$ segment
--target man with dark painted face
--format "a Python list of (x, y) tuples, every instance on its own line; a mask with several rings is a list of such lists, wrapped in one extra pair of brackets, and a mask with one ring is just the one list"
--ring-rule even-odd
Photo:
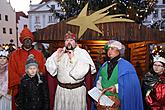
[(90, 70), (92, 75), (93, 74), (96, 72), (95, 66), (90, 56), (86, 50), (79, 48), (79, 47), (76, 42), (76, 35), (70, 32), (68, 32), (65, 36), (65, 47), (63, 48), (58, 48), (57, 51), (52, 54), (47, 60), (45, 66), (46, 64), (46, 68), (51, 75), (54, 76), (58, 75), (57, 76), (58, 83), (55, 96), (54, 106), (54, 110), (85, 110), (87, 109), (86, 98), (86, 88), (84, 84), (84, 81), (85, 77), (89, 70)]
[(21, 77), (24, 75), (25, 71), (25, 66), (27, 59), (30, 54), (33, 54), (35, 58), (39, 65), (39, 71), (43, 73), (45, 73), (45, 68), (44, 63), (45, 65), (45, 60), (43, 54), (39, 51), (35, 49), (34, 49), (32, 44), (34, 40), (34, 36), (33, 35), (27, 27), (27, 25), (25, 25), (23, 30), (22, 31), (20, 35), (20, 41), (22, 44), (22, 48), (16, 50), (12, 52), (9, 58), (8, 70), (9, 78), (9, 89), (13, 97), (12, 104), (12, 110), (16, 110), (15, 103), (15, 101), (14, 100), (18, 93), (18, 90), (20, 82)]

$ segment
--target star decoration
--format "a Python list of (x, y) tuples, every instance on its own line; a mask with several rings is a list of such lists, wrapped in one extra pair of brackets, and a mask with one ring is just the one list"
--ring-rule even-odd
[(81, 28), (79, 28), (78, 39), (82, 38), (81, 37), (88, 28), (100, 33), (103, 34), (100, 29), (95, 25), (97, 24), (111, 22), (134, 22), (134, 21), (129, 19), (123, 18), (115, 18), (118, 17), (122, 17), (126, 15), (120, 14), (108, 16), (105, 16), (109, 13), (108, 12), (104, 12), (115, 5), (117, 4), (113, 4), (100, 10), (99, 10), (88, 16), (87, 15), (88, 2), (85, 7), (84, 7), (80, 13), (77, 18), (74, 19), (67, 22), (67, 24), (78, 26)]

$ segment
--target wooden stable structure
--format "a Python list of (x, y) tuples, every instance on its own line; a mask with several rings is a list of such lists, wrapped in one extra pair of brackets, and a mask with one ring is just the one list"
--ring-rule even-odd
[[(158, 43), (165, 42), (165, 32), (162, 32), (155, 29), (148, 28), (142, 25), (134, 23), (127, 23), (118, 22), (114, 23), (106, 23), (97, 25), (97, 27), (105, 34), (103, 35), (89, 29), (87, 30), (78, 42), (82, 48), (84, 48), (89, 52), (92, 57), (94, 61), (96, 61), (100, 54), (101, 50), (104, 46), (107, 41), (111, 39), (117, 40), (125, 44), (126, 48), (125, 58), (131, 62), (135, 67), (137, 71), (139, 78), (141, 79), (145, 72), (146, 73), (149, 69), (149, 45), (153, 43)], [(67, 31), (70, 31), (74, 33), (78, 33), (79, 29), (78, 27), (69, 25), (66, 24), (66, 21), (63, 21), (57, 24), (51, 25), (43, 29), (42, 29), (35, 32), (34, 31), (35, 41), (49, 43), (50, 45), (50, 52), (54, 52), (57, 48), (65, 46), (64, 45), (64, 36)], [(101, 54), (104, 55), (100, 57), (102, 57), (106, 54)]]

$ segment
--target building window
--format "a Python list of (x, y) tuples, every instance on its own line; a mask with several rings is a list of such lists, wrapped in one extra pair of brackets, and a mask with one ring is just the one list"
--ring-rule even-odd
[(45, 15), (43, 15), (43, 27), (45, 27)]
[(12, 34), (12, 28), (10, 28), (9, 31), (10, 34)]
[(41, 17), (37, 16), (35, 18), (35, 24), (40, 24), (40, 18)]
[(41, 29), (41, 25), (37, 25), (39, 24), (35, 25), (34, 26), (34, 27), (36, 31), (40, 29)]
[(1, 19), (1, 13), (0, 15), (0, 21)]
[(163, 4), (165, 4), (165, 0), (163, 0)]
[(51, 5), (51, 7), (54, 11), (55, 9), (55, 5)]
[(53, 16), (49, 16), (49, 21), (47, 22), (52, 23), (53, 21)]
[(5, 15), (5, 21), (8, 21), (8, 15)]
[(156, 9), (153, 14), (153, 18), (158, 18), (158, 9)]
[(165, 9), (162, 9), (161, 12), (161, 17), (164, 18), (165, 18)]
[(3, 32), (5, 35), (6, 31), (6, 28), (3, 28)]
[(57, 7), (60, 7), (60, 3), (58, 3)]

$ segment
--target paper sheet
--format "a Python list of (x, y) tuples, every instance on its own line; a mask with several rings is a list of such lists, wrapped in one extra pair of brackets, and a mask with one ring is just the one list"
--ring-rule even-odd
[(94, 100), (98, 102), (99, 97), (102, 96), (101, 97), (100, 100), (100, 105), (108, 106), (112, 106), (114, 103), (114, 101), (113, 101), (105, 95), (103, 95), (101, 96), (101, 92), (97, 87), (96, 87), (92, 88), (92, 89), (88, 91), (88, 93)]

